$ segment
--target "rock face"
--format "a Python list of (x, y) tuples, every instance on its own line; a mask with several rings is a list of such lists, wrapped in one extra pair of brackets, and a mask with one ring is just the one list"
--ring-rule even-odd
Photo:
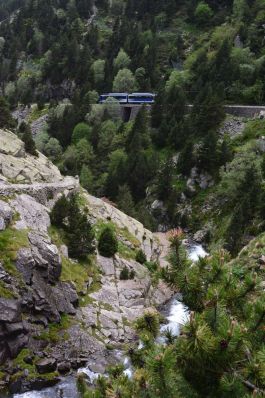
[[(16, 382), (12, 384), (12, 391), (20, 391), (35, 386), (44, 386), (40, 375), (57, 369), (62, 373), (68, 372), (71, 367), (75, 369), (88, 363), (96, 371), (105, 369), (111, 358), (105, 344), (118, 346), (135, 338), (132, 323), (147, 308), (162, 304), (171, 298), (172, 292), (161, 281), (155, 288), (152, 284), (152, 279), (146, 267), (129, 258), (123, 258), (121, 253), (110, 259), (97, 255), (93, 260), (93, 267), (97, 269), (96, 284), (87, 271), (82, 292), (73, 281), (80, 277), (71, 273), (77, 262), (69, 259), (67, 247), (61, 242), (57, 246), (49, 234), (50, 220), (49, 211), (61, 193), (68, 195), (80, 189), (78, 181), (70, 177), (64, 179), (55, 167), (50, 165), (45, 157), (36, 158), (26, 155), (23, 150), (24, 146), (12, 133), (0, 132), (0, 188), (0, 240), (1, 230), (7, 232), (6, 237), (10, 239), (7, 256), (0, 257), (0, 284), (2, 297), (0, 296), (0, 364), (7, 364), (16, 357), (23, 347), (27, 347), (31, 354), (27, 361), (34, 362), (39, 375), (30, 385), (25, 375)], [(117, 227), (118, 238), (131, 254), (136, 249), (142, 248), (146, 254), (147, 258), (157, 260), (161, 252), (159, 240), (139, 222), (124, 214), (113, 206), (82, 191), (82, 202), (89, 208), (90, 219), (93, 224), (112, 221)], [(8, 181), (7, 166), (17, 170), (23, 167), (15, 179), (16, 183)], [(120, 280), (121, 272), (126, 267), (132, 279), (128, 280)], [(19, 183), (23, 175), (29, 183)], [(14, 148), (11, 144), (10, 139), (14, 139)], [(66, 318), (67, 324), (62, 323)]]
[(19, 301), (11, 299), (0, 298), (0, 363), (4, 363), (8, 357), (15, 358), (18, 354), (21, 349), (26, 345), (28, 341), (27, 332), (24, 325), (22, 321), (22, 317), (21, 304)]
[(46, 157), (39, 153), (38, 157), (31, 156), (25, 153), (24, 144), (16, 135), (8, 131), (0, 130), (0, 174), (7, 179), (13, 181), (26, 183), (43, 182), (54, 182), (62, 180), (62, 178), (59, 171)]
[(159, 252), (159, 247), (158, 242), (154, 239), (154, 235), (148, 230), (144, 228), (143, 224), (129, 216), (125, 214), (110, 204), (101, 199), (95, 197), (84, 191), (84, 199), (86, 200), (91, 216), (91, 221), (92, 223), (98, 220), (102, 220), (107, 222), (111, 221), (115, 224), (121, 229), (125, 228), (134, 236), (139, 240), (142, 249), (145, 253), (148, 259), (154, 259), (158, 256)]

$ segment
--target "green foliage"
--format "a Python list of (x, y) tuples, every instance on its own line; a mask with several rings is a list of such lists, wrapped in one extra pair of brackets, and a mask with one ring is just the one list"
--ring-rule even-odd
[(120, 280), (125, 280), (134, 279), (135, 275), (135, 271), (133, 270), (128, 270), (130, 269), (126, 266), (124, 266), (120, 273)]
[(135, 258), (137, 262), (141, 263), (139, 264), (144, 264), (147, 260), (145, 253), (144, 254), (143, 250), (139, 249), (141, 250), (138, 250), (136, 254), (136, 258)]
[(75, 127), (73, 131), (72, 138), (72, 143), (76, 144), (79, 141), (84, 138), (85, 138), (88, 140), (90, 139), (91, 131), (91, 127), (85, 123), (78, 123)]
[(65, 238), (69, 251), (69, 255), (75, 258), (83, 258), (94, 252), (94, 232), (88, 220), (86, 212), (81, 210), (76, 196), (71, 197), (69, 201), (64, 195), (55, 203), (51, 213), (51, 221), (53, 225), (63, 228), (65, 232)]
[(138, 318), (135, 324), (135, 328), (138, 333), (142, 334), (146, 334), (152, 338), (156, 338), (158, 336), (160, 323), (159, 314), (155, 311), (147, 311), (142, 317)]
[(98, 249), (100, 254), (105, 257), (111, 257), (115, 255), (117, 253), (118, 249), (118, 242), (117, 238), (113, 229), (108, 226), (106, 226), (101, 233), (99, 238), (98, 245)]
[(135, 91), (137, 87), (135, 78), (132, 72), (128, 69), (124, 68), (120, 70), (119, 71), (115, 77), (113, 83), (113, 91), (116, 92), (131, 92)]
[(34, 156), (38, 156), (38, 152), (36, 150), (36, 146), (34, 140), (33, 141), (31, 130), (29, 125), (24, 122), (22, 122), (19, 127), (19, 133), (21, 136), (23, 143), (24, 141), (25, 147), (25, 151), (30, 154)]
[(9, 227), (0, 232), (0, 260), (7, 272), (16, 277), (18, 273), (15, 264), (16, 259), (18, 250), (24, 247), (25, 248), (29, 247), (28, 235), (28, 231), (24, 230), (18, 230), (11, 228), (13, 227)]
[(0, 128), (10, 128), (15, 127), (15, 125), (14, 120), (13, 120), (9, 109), (8, 104), (5, 99), (1, 96), (0, 97)]
[(120, 49), (120, 50), (117, 56), (114, 60), (114, 68), (118, 71), (121, 69), (127, 68), (130, 66), (131, 60), (130, 58), (123, 49)]
[(194, 14), (198, 24), (204, 24), (209, 23), (212, 16), (213, 16), (213, 12), (209, 5), (206, 2), (202, 1), (200, 2), (199, 2), (197, 6)]

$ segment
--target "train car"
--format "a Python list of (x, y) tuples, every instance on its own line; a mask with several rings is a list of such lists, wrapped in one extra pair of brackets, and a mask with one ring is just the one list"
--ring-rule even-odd
[(153, 104), (155, 101), (155, 94), (149, 93), (133, 93), (128, 95), (128, 103), (131, 104)]
[(104, 94), (100, 95), (99, 102), (101, 104), (105, 103), (108, 98), (113, 98), (119, 101), (120, 104), (128, 103), (128, 93), (107, 93), (109, 94)]

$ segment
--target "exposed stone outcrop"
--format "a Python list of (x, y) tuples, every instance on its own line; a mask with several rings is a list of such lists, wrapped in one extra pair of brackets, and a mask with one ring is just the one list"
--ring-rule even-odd
[[(21, 247), (16, 246), (12, 253), (12, 267), (7, 267), (5, 256), (0, 262), (0, 282), (6, 297), (0, 298), (0, 365), (16, 356), (25, 345), (31, 352), (30, 362), (38, 358), (34, 363), (40, 375), (31, 382), (20, 372), (19, 379), (11, 384), (12, 391), (26, 390), (34, 385), (44, 386), (41, 374), (58, 368), (62, 373), (67, 372), (70, 367), (77, 368), (89, 362), (91, 369), (103, 371), (111, 359), (105, 344), (117, 345), (133, 340), (135, 336), (132, 323), (147, 308), (163, 304), (172, 296), (172, 292), (160, 281), (157, 286), (153, 286), (151, 275), (146, 267), (129, 258), (123, 258), (121, 253), (110, 259), (98, 255), (93, 260), (96, 270), (96, 281), (87, 273), (81, 289), (71, 281), (71, 276), (62, 275), (63, 266), (67, 262), (67, 272), (71, 274), (71, 263), (75, 267), (75, 261), (68, 258), (68, 248), (60, 242), (57, 247), (49, 235), (50, 219), (49, 212), (56, 200), (63, 192), (67, 195), (80, 190), (78, 179), (70, 177), (63, 178), (56, 167), (50, 164), (46, 157), (35, 158), (24, 153), (24, 146), (13, 133), (0, 132), (0, 170), (0, 231), (8, 228), (8, 234), (21, 237)], [(110, 204), (81, 190), (82, 196), (82, 205), (88, 208), (90, 221), (94, 224), (110, 221), (116, 225), (118, 238), (122, 244), (128, 248), (130, 254), (142, 247), (148, 259), (158, 260), (161, 250), (159, 240), (139, 222), (126, 215)], [(59, 324), (68, 315), (67, 330), (61, 330), (58, 325), (58, 335), (50, 337), (51, 324)], [(128, 269), (131, 280), (121, 280), (120, 275), (124, 268)], [(12, 171), (12, 181), (8, 181)], [(10, 140), (14, 140), (14, 149)], [(8, 373), (14, 371), (8, 367)]]
[(10, 181), (19, 183), (50, 182), (54, 182), (62, 180), (59, 170), (43, 155), (40, 152), (38, 157), (31, 156), (25, 153), (24, 144), (16, 135), (8, 131), (0, 130), (0, 173)]
[(27, 332), (23, 323), (22, 318), (21, 303), (17, 300), (10, 299), (0, 298), (0, 363), (3, 363), (9, 357), (13, 358), (17, 356), (20, 350), (25, 346), (28, 341)]
[(88, 207), (90, 211), (90, 216), (92, 223), (98, 220), (111, 221), (115, 224), (120, 228), (124, 228), (128, 230), (131, 234), (137, 238), (148, 259), (155, 259), (159, 254), (159, 247), (158, 243), (154, 238), (152, 232), (144, 228), (143, 224), (129, 216), (125, 214), (118, 209), (103, 200), (90, 195), (84, 191), (83, 196), (87, 203)]

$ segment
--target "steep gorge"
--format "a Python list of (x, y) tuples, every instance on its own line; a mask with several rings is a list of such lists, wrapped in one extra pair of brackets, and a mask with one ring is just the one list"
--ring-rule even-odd
[[(63, 178), (55, 167), (41, 154), (38, 159), (24, 153), (24, 144), (8, 131), (0, 130), (1, 181), (0, 220), (1, 300), (0, 320), (2, 341), (1, 348), (1, 387), (8, 386), (13, 392), (42, 387), (56, 382), (60, 373), (64, 373), (88, 363), (92, 370), (103, 372), (108, 363), (115, 360), (106, 347), (118, 346), (136, 338), (131, 324), (145, 309), (163, 304), (172, 296), (172, 292), (161, 282), (154, 282), (147, 268), (134, 260), (135, 252), (141, 247), (148, 259), (158, 260), (161, 252), (159, 240), (139, 222), (127, 216), (111, 205), (90, 195), (80, 188), (78, 181), (69, 177)], [(68, 196), (78, 192), (81, 208), (88, 208), (88, 216), (96, 231), (109, 222), (115, 227), (119, 241), (119, 253), (112, 259), (105, 258), (97, 254), (82, 264), (68, 258), (67, 248), (58, 230), (51, 226), (49, 212), (58, 197), (63, 193)], [(124, 267), (134, 271), (134, 279), (126, 281), (120, 280), (120, 273)]]

